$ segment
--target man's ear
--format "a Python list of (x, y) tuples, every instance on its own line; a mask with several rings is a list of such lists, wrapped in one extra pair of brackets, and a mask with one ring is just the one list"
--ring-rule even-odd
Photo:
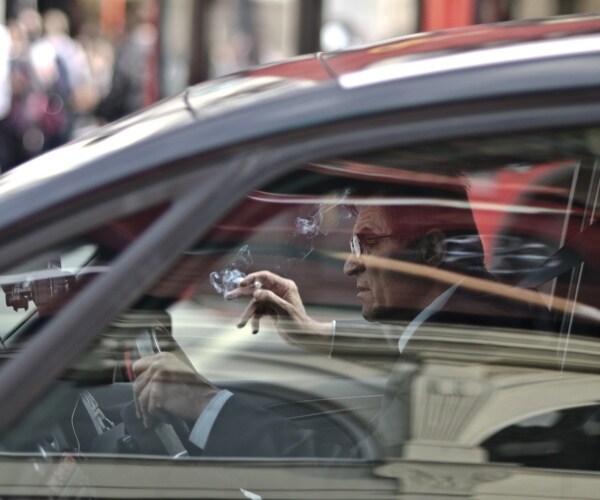
[(420, 261), (429, 266), (438, 267), (444, 260), (446, 252), (446, 235), (440, 229), (432, 229), (421, 240), (418, 247)]

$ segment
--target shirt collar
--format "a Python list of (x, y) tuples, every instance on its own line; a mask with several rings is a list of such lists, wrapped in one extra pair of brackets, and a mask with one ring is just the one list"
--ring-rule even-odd
[(434, 314), (442, 309), (459, 286), (460, 282), (449, 288), (437, 297), (427, 306), (407, 325), (398, 341), (398, 349), (401, 354), (403, 352), (407, 344), (417, 329)]

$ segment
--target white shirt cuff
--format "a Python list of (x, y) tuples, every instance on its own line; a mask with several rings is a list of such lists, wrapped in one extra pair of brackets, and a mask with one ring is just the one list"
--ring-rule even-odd
[(202, 449), (204, 449), (210, 433), (217, 418), (225, 404), (233, 394), (227, 390), (220, 390), (209, 403), (197, 419), (190, 434), (189, 439), (194, 445)]

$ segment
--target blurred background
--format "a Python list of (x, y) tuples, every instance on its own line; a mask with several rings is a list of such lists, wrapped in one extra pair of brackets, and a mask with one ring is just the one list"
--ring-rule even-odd
[(600, 0), (0, 0), (0, 168), (2, 172), (108, 122), (115, 120), (194, 84), (258, 64), (266, 64), (291, 56), (324, 50), (335, 50), (417, 32), (491, 22), (600, 11)]

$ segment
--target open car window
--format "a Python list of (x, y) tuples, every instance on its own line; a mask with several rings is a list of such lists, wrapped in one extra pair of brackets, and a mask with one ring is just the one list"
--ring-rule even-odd
[[(521, 467), (561, 469), (576, 450), (565, 445), (562, 423), (578, 418), (574, 428), (595, 437), (599, 359), (598, 246), (598, 130), (459, 141), (328, 158), (301, 165), (288, 175), (251, 191), (136, 302), (116, 317), (76, 364), (62, 375), (53, 388), (2, 440), (2, 452), (80, 457), (116, 462), (199, 461), (199, 466), (225, 477), (226, 469), (213, 465), (223, 460), (261, 461), (266, 470), (279, 475), (289, 462), (318, 464), (364, 464), (355, 481), (371, 485), (403, 474), (401, 467), (372, 478), (372, 466), (393, 457), (402, 463), (451, 461), (476, 468), (502, 463), (503, 474), (523, 474)], [(93, 250), (78, 266), (109, 266), (110, 258), (96, 259), (101, 246), (130, 226), (109, 225), (80, 248)], [(600, 457), (592, 446), (586, 459), (569, 468), (596, 472)], [(85, 481), (95, 485), (102, 481), (87, 461)], [(535, 460), (529, 460), (528, 443), (536, 444)], [(539, 444), (528, 432), (540, 428)]]

